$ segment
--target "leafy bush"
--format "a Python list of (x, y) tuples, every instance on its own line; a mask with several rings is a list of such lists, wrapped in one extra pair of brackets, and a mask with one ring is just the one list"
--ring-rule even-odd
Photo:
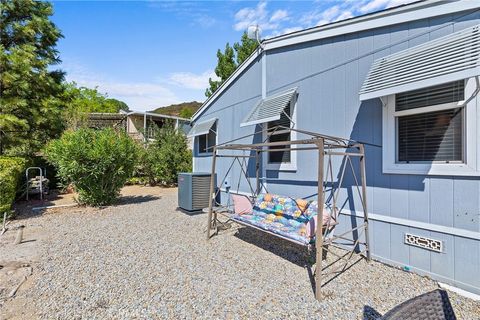
[(124, 133), (117, 132), (110, 128), (101, 130), (81, 129), (74, 131), (66, 131), (60, 139), (51, 141), (46, 147), (45, 152), (47, 160), (57, 168), (57, 174), (60, 180), (64, 185), (73, 184), (79, 195), (79, 202), (86, 205), (98, 206), (111, 204), (118, 198), (120, 190), (133, 172), (137, 159), (139, 149), (135, 142)]
[(145, 151), (141, 152), (141, 167), (140, 171), (147, 177), (150, 184), (174, 185), (177, 180), (177, 176), (178, 172), (187, 172), (191, 171), (192, 165), (192, 156), (191, 152), (188, 148), (187, 140), (184, 134), (175, 129), (171, 124), (156, 130), (155, 135), (155, 140), (146, 147)]
[(0, 220), (3, 220), (3, 212), (10, 212), (11, 207), (15, 199), (16, 194), (20, 179), (24, 171), (26, 165), (26, 161), (24, 158), (14, 157), (0, 157)]

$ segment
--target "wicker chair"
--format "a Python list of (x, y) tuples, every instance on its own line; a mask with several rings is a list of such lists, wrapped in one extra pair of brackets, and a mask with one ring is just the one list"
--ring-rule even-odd
[(415, 320), (419, 319), (426, 320), (455, 320), (456, 318), (452, 307), (449, 300), (447, 292), (445, 290), (437, 289), (436, 290), (426, 293), (406, 301), (395, 307), (384, 315), (381, 319), (384, 320)]

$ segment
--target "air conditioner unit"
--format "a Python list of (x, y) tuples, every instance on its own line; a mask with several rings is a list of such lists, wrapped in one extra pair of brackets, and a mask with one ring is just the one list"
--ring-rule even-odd
[[(178, 178), (178, 206), (182, 209), (188, 211), (198, 211), (209, 206), (209, 193), (211, 173), (199, 172), (193, 173), (179, 173)], [(216, 190), (216, 178), (215, 180), (214, 190)]]

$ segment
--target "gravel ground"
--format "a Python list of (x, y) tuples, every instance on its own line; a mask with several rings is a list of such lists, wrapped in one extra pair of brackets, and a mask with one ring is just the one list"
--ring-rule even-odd
[[(434, 281), (375, 262), (366, 263), (363, 259), (324, 287), (325, 297), (321, 303), (315, 300), (308, 272), (304, 265), (304, 250), (281, 240), (251, 229), (236, 227), (224, 231), (207, 242), (205, 236), (206, 214), (190, 215), (174, 210), (177, 206), (176, 189), (166, 190), (160, 199), (147, 197), (136, 203), (125, 204), (100, 210), (64, 209), (61, 213), (47, 214), (31, 220), (47, 229), (49, 235), (41, 244), (41, 258), (35, 269), (36, 281), (30, 290), (20, 293), (22, 298), (32, 301), (40, 317), (47, 319), (198, 319), (202, 318), (225, 319), (284, 319), (288, 318), (311, 319), (373, 319), (376, 313), (384, 313), (399, 303), (438, 287)], [(454, 308), (459, 319), (480, 319), (480, 303), (449, 293)], [(22, 220), (28, 226), (30, 221)]]

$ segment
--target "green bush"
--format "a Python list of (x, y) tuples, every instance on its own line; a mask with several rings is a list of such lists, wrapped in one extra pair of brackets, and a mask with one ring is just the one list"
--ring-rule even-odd
[(20, 179), (25, 170), (26, 162), (25, 158), (13, 157), (0, 157), (0, 221), (3, 220), (3, 212), (10, 212), (13, 203), (15, 199), (16, 194)]
[(58, 177), (64, 186), (72, 183), (79, 195), (79, 202), (86, 205), (98, 206), (111, 204), (118, 198), (120, 190), (132, 174), (137, 160), (139, 148), (135, 142), (124, 133), (117, 132), (110, 128), (101, 130), (81, 129), (74, 131), (66, 131), (60, 139), (51, 141), (45, 149), (45, 154), (48, 161), (56, 167)]
[(147, 178), (150, 184), (160, 184), (170, 186), (176, 184), (177, 180), (177, 176), (179, 172), (190, 172), (192, 169), (192, 156), (191, 152), (188, 148), (187, 140), (184, 134), (174, 129), (172, 125), (168, 125), (156, 130), (154, 141), (149, 144), (141, 154), (141, 166), (139, 171)]

